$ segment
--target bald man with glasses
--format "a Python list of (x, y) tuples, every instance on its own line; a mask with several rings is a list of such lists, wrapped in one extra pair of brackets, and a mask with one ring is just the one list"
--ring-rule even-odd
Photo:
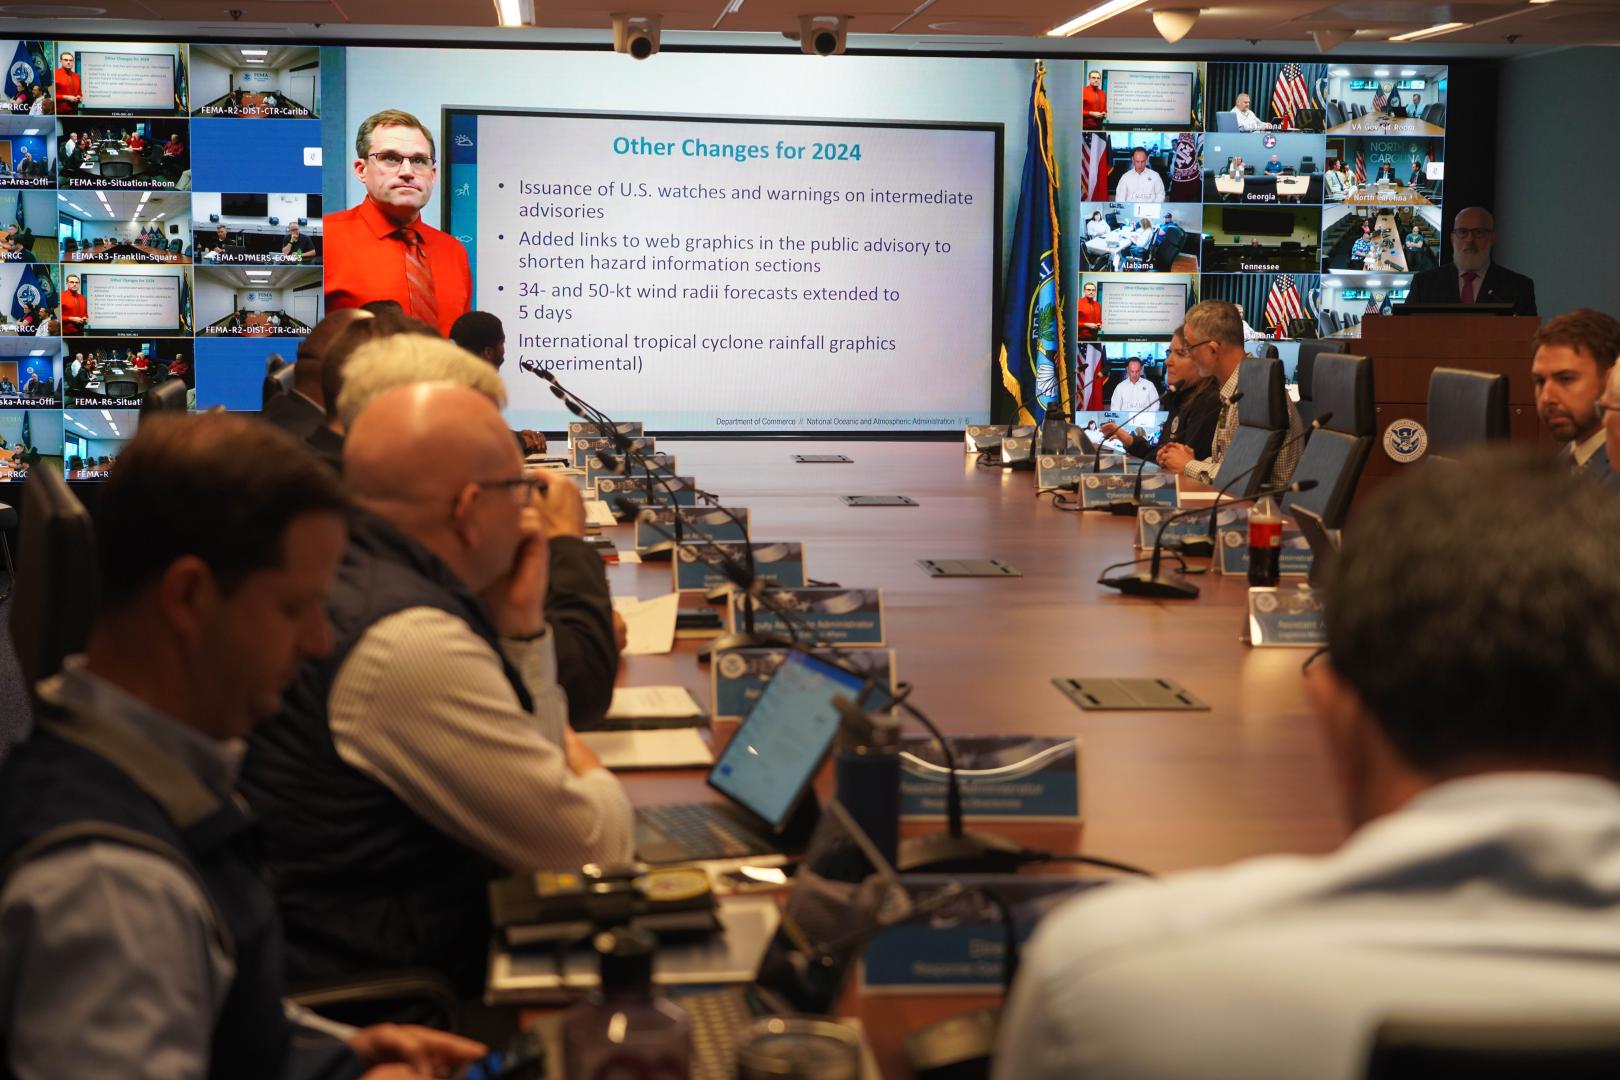
[(1495, 233), (1493, 214), (1480, 206), (1459, 211), (1451, 232), (1453, 262), (1414, 275), (1404, 304), (1512, 305), (1515, 315), (1538, 315), (1533, 280), (1492, 261)]

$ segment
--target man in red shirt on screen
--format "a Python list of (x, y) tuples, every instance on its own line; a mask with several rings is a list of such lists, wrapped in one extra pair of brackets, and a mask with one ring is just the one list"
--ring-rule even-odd
[(1087, 85), (1082, 89), (1083, 109), (1083, 128), (1087, 130), (1100, 129), (1107, 119), (1107, 96), (1102, 87), (1102, 71), (1094, 68), (1088, 75)]
[(79, 335), (85, 332), (87, 321), (87, 299), (80, 291), (80, 276), (70, 274), (66, 279), (66, 286), (60, 298), (61, 314), (64, 333), (68, 335)]
[(395, 300), (411, 315), (447, 334), (454, 321), (470, 308), (472, 284), (467, 250), (455, 238), (422, 222), (419, 214), (433, 192), (437, 169), (433, 137), (417, 117), (399, 110), (384, 110), (364, 120), (357, 133), (355, 171), (368, 194), (360, 205), (325, 217), (327, 310), (358, 307), (376, 300)]
[(75, 55), (71, 52), (63, 52), (59, 58), (59, 66), (54, 75), (55, 87), (56, 110), (59, 115), (77, 114), (82, 98), (82, 88), (80, 76), (75, 72)]

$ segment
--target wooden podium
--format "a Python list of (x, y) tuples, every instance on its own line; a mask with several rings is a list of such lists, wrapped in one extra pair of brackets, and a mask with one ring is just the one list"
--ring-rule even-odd
[(1343, 351), (1368, 356), (1372, 362), (1376, 413), (1376, 439), (1359, 488), (1363, 492), (1424, 458), (1404, 463), (1392, 456), (1383, 438), (1390, 424), (1400, 420), (1414, 421), (1427, 429), (1427, 395), (1431, 372), (1437, 367), (1450, 367), (1504, 375), (1508, 377), (1510, 424), (1513, 442), (1537, 442), (1541, 437), (1530, 370), (1533, 357), (1531, 341), (1540, 326), (1540, 319), (1525, 316), (1461, 315), (1367, 316), (1362, 320), (1360, 342), (1345, 341)]

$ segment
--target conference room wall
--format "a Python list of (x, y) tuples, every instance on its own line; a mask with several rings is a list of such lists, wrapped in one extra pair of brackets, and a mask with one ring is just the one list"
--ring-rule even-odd
[[(1235, 203), (1232, 208), (1251, 213), (1262, 213), (1280, 218), (1291, 213), (1293, 220), (1292, 232), (1288, 235), (1231, 233), (1226, 230), (1223, 223), (1223, 206), (1209, 206), (1204, 219), (1204, 232), (1218, 245), (1246, 244), (1251, 240), (1258, 239), (1265, 245), (1274, 245), (1289, 240), (1308, 246), (1316, 246), (1320, 240), (1319, 221), (1320, 211), (1314, 207), (1271, 207), (1259, 208)], [(1244, 239), (1234, 239), (1235, 235)]]
[[(1581, 307), (1592, 307), (1620, 317), (1620, 218), (1601, 201), (1579, 197), (1587, 188), (1578, 178), (1592, 178), (1601, 186), (1620, 173), (1620, 142), (1613, 137), (1613, 121), (1606, 113), (1612, 99), (1620, 50), (1594, 46), (1565, 49), (1503, 63), (1501, 71), (1496, 168), (1498, 194), (1496, 256), (1501, 263), (1534, 279), (1539, 310), (1543, 319)], [(1447, 195), (1447, 226), (1457, 210), (1473, 203), (1455, 201)], [(1456, 170), (1448, 166), (1447, 191), (1454, 191)]]
[[(62, 426), (54, 415), (35, 413), (29, 421), (29, 443), (46, 456), (60, 456), (62, 448)], [(0, 409), (0, 436), (9, 448), (16, 446), (21, 438), (24, 419), (30, 411), (21, 409)]]
[(215, 101), (229, 93), (233, 85), (244, 72), (269, 75), (270, 87), (278, 94), (292, 96), (301, 104), (319, 112), (319, 84), (318, 69), (314, 66), (294, 72), (292, 68), (267, 68), (255, 65), (228, 67), (201, 53), (193, 53), (191, 78), (192, 106), (194, 112), (199, 106)]
[[(288, 223), (303, 218), (308, 222), (301, 226), (301, 233), (310, 236), (320, 236), (322, 229), (320, 216), (311, 217), (308, 212), (309, 196), (302, 194), (273, 193), (268, 195), (268, 215), (259, 217), (221, 214), (222, 192), (196, 192), (192, 195), (191, 218), (195, 228), (202, 232), (224, 223), (232, 232), (246, 230), (260, 233), (282, 235), (286, 233)], [(280, 220), (280, 225), (271, 226), (268, 220), (272, 215)], [(212, 215), (220, 215), (217, 222), (210, 219)]]

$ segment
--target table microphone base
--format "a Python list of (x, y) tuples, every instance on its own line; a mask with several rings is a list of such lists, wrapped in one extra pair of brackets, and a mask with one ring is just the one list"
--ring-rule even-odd
[(670, 561), (676, 546), (675, 540), (664, 540), (656, 543), (644, 549), (639, 549), (638, 554), (643, 562), (655, 562)]
[(1102, 509), (1114, 516), (1134, 516), (1141, 504), (1133, 500), (1113, 501), (1097, 509)]
[(720, 651), (745, 648), (780, 648), (789, 647), (791, 643), (781, 638), (755, 633), (739, 632), (722, 636), (705, 643), (698, 651), (699, 662), (706, 662), (712, 659), (713, 654)]
[(1008, 873), (1033, 860), (1023, 846), (999, 835), (970, 833), (957, 835), (944, 831), (907, 839), (901, 843), (896, 861), (898, 870), (903, 873), (925, 872), (936, 873)]
[(1175, 544), (1164, 545), (1184, 556), (1198, 558), (1211, 558), (1214, 553), (1214, 543), (1207, 539), (1196, 539), (1182, 541)]
[(1100, 584), (1117, 589), (1126, 595), (1165, 599), (1195, 599), (1200, 593), (1198, 585), (1145, 571), (1102, 579)]

